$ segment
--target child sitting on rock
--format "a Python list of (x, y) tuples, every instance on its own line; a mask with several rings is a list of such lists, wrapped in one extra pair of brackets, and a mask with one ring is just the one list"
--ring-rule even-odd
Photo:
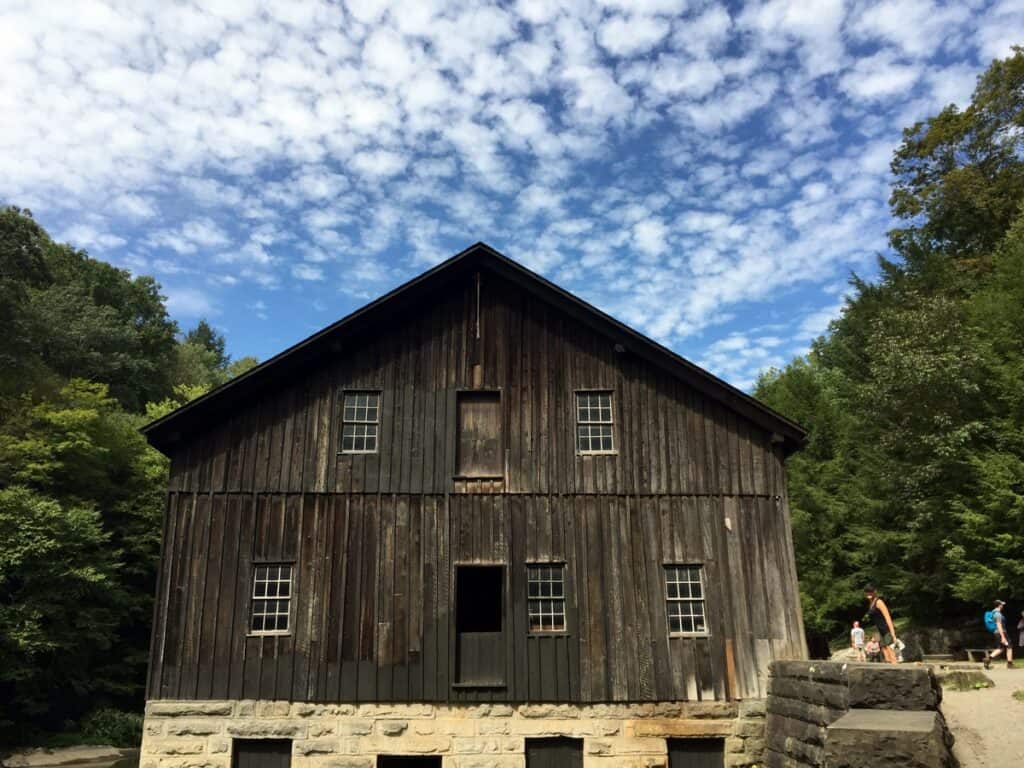
[(865, 646), (865, 652), (868, 662), (881, 662), (882, 656), (879, 634), (874, 634), (868, 641)]

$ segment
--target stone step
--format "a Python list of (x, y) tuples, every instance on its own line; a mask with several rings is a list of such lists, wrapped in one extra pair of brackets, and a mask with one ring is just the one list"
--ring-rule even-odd
[(828, 768), (877, 768), (881, 766), (900, 766), (904, 768), (948, 768), (950, 761), (948, 746), (945, 742), (945, 728), (940, 713), (933, 711), (908, 711), (853, 709), (826, 728), (823, 767)]

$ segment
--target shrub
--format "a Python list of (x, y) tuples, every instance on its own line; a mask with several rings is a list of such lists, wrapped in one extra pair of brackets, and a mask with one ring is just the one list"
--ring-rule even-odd
[(118, 747), (138, 747), (141, 743), (143, 719), (140, 714), (109, 708), (101, 708), (95, 710), (84, 718), (81, 724), (81, 732), (87, 737), (98, 739), (107, 744)]

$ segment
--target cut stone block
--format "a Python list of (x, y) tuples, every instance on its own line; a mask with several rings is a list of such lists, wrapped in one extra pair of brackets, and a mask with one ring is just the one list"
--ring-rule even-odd
[(949, 768), (951, 758), (944, 739), (944, 725), (940, 715), (935, 711), (913, 712), (909, 711), (853, 709), (827, 728), (823, 758), (823, 768), (876, 768), (884, 765), (901, 766), (905, 768)]

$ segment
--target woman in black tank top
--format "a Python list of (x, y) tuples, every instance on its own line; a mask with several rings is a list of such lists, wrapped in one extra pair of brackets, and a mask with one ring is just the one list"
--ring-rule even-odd
[(878, 630), (884, 658), (889, 663), (896, 664), (897, 660), (896, 654), (892, 646), (896, 641), (895, 631), (890, 612), (884, 600), (878, 595), (874, 585), (867, 585), (864, 591), (865, 597), (869, 604), (868, 611), (868, 617)]

